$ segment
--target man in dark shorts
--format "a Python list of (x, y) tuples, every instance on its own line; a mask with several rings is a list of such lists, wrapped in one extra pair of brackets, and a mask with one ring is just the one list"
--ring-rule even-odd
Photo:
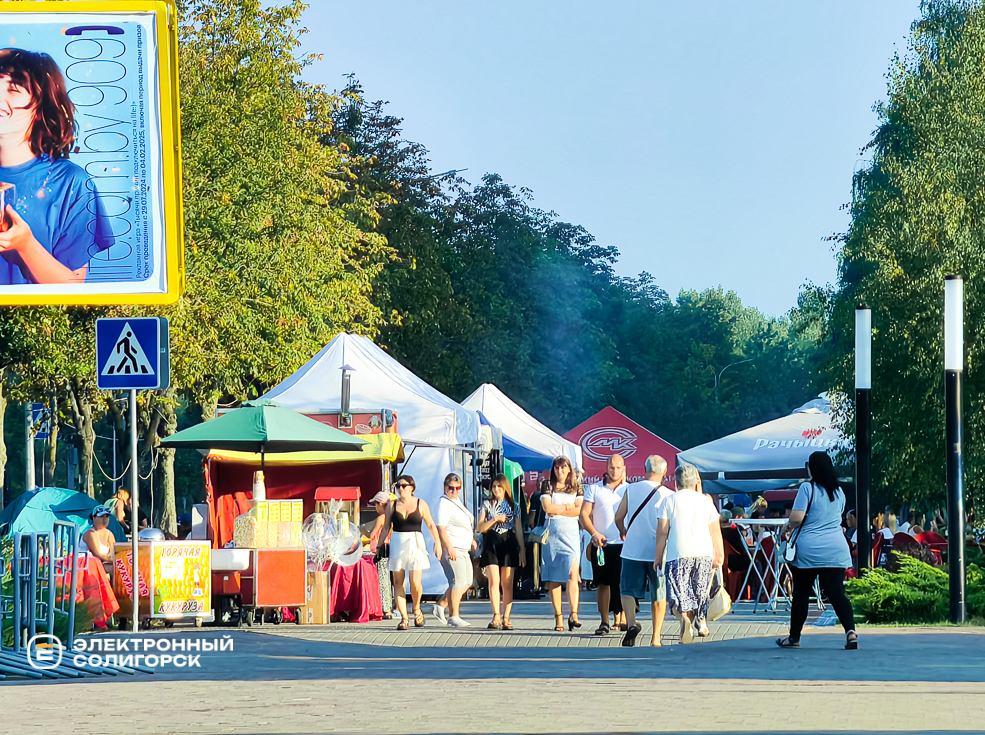
[(625, 461), (617, 454), (609, 457), (606, 474), (601, 483), (589, 486), (586, 490), (580, 516), (583, 528), (592, 536), (592, 544), (588, 549), (593, 571), (593, 581), (598, 585), (596, 594), (601, 621), (599, 628), (595, 632), (597, 636), (610, 633), (609, 613), (614, 614), (614, 624), (622, 630), (626, 631), (626, 622), (621, 602), (620, 586), (622, 539), (615, 522), (615, 516), (625, 492)]

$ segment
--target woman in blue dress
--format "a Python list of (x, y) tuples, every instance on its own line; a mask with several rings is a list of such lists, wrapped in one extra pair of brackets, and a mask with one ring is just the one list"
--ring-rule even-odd
[(90, 176), (79, 166), (67, 159), (75, 143), (75, 108), (68, 95), (61, 71), (50, 56), (21, 49), (0, 49), (0, 189), (3, 207), (0, 213), (0, 285), (81, 283), (85, 281), (89, 262), (94, 255), (113, 246), (114, 238), (107, 215)]
[(579, 595), (579, 570), (580, 548), (579, 517), (583, 499), (583, 488), (568, 459), (564, 457), (556, 457), (553, 462), (551, 473), (551, 495), (541, 495), (541, 505), (548, 518), (549, 539), (543, 549), (542, 578), (546, 581), (555, 614), (555, 631), (564, 631), (561, 586), (567, 584), (568, 599), (571, 612), (568, 619), (568, 630), (582, 627), (578, 617)]

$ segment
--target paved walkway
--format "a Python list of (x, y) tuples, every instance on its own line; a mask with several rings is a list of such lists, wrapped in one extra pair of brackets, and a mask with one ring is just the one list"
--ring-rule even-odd
[[(491, 620), (491, 609), (487, 600), (463, 603), (462, 616), (473, 624), (470, 628), (458, 629), (442, 626), (430, 613), (432, 605), (425, 603), (422, 608), (426, 619), (425, 628), (417, 629), (412, 622), (409, 631), (396, 631), (399, 618), (364, 624), (333, 624), (328, 626), (264, 625), (251, 629), (275, 635), (317, 641), (396, 647), (539, 648), (567, 648), (576, 647), (599, 648), (620, 647), (623, 635), (616, 631), (607, 636), (597, 636), (593, 633), (600, 623), (594, 600), (590, 599), (581, 606), (580, 615), (583, 627), (572, 632), (557, 633), (553, 631), (554, 619), (550, 603), (546, 601), (524, 601), (515, 604), (511, 620), (515, 631), (488, 630), (486, 626)], [(708, 638), (695, 640), (702, 643), (758, 637), (780, 636), (786, 634), (789, 617), (785, 610), (775, 614), (762, 612), (752, 614), (752, 604), (740, 603), (732, 614), (710, 625), (711, 634)], [(680, 625), (672, 616), (662, 626), (661, 637), (663, 645), (679, 645)], [(637, 618), (644, 630), (637, 639), (638, 645), (649, 645), (652, 629), (651, 617), (647, 608)]]
[[(528, 619), (519, 609), (515, 618), (525, 626), (513, 633), (424, 629), (442, 645), (414, 648), (407, 633), (396, 646), (381, 645), (377, 637), (397, 635), (390, 621), (359, 630), (350, 625), (318, 629), (283, 625), (233, 632), (234, 651), (202, 654), (201, 669), (160, 669), (153, 675), (93, 679), (80, 682), (0, 685), (0, 721), (3, 732), (126, 735), (170, 733), (294, 735), (335, 732), (411, 733), (808, 732), (978, 732), (985, 729), (985, 630), (971, 628), (862, 630), (860, 651), (844, 651), (840, 629), (811, 628), (801, 649), (781, 650), (762, 637), (710, 641), (700, 645), (626, 649), (618, 646), (618, 635), (602, 639), (550, 632), (551, 620), (533, 603)], [(762, 634), (785, 620), (742, 613), (718, 625), (720, 639), (731, 626)], [(214, 639), (228, 630), (174, 630), (149, 635)], [(363, 636), (361, 644), (324, 639)], [(527, 641), (557, 641), (557, 645), (520, 645)], [(478, 624), (481, 610), (467, 611)]]

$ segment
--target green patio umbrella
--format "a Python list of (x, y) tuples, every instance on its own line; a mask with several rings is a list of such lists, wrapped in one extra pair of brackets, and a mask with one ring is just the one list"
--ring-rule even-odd
[(194, 426), (161, 440), (161, 446), (175, 448), (219, 449), (261, 454), (261, 465), (265, 453), (316, 451), (355, 451), (368, 442), (363, 439), (326, 425), (267, 399), (244, 402), (243, 407), (225, 413), (213, 420)]

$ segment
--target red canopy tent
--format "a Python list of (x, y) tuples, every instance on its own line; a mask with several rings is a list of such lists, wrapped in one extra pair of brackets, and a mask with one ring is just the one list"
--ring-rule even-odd
[(608, 459), (615, 454), (620, 454), (626, 462), (627, 481), (632, 482), (644, 479), (645, 473), (644, 462), (649, 455), (660, 455), (667, 461), (668, 467), (667, 483), (672, 485), (677, 456), (679, 450), (612, 407), (608, 406), (566, 433), (565, 438), (580, 445), (583, 451), (584, 479), (585, 484), (598, 482), (604, 473)]

